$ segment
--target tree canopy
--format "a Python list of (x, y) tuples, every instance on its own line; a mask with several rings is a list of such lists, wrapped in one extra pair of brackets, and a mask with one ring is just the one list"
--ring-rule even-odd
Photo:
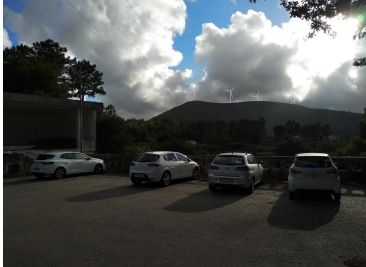
[[(354, 39), (359, 39), (366, 38), (366, 0), (291, 0), (281, 0), (281, 4), (289, 13), (291, 17), (303, 19), (309, 21), (311, 24), (311, 32), (309, 33), (309, 37), (313, 37), (319, 30), (328, 33), (332, 33), (332, 29), (327, 20), (339, 15), (345, 18), (355, 18), (359, 21), (359, 26), (357, 30), (354, 34)], [(353, 66), (366, 66), (366, 57), (354, 59)], [(256, 0), (248, 0), (254, 4), (258, 1)]]
[(80, 97), (80, 94), (92, 96), (96, 94), (106, 94), (103, 88), (102, 73), (96, 70), (96, 66), (85, 60), (79, 61), (76, 58), (72, 59), (67, 55), (67, 48), (61, 46), (56, 42), (50, 39), (33, 43), (32, 47), (23, 44), (10, 48), (6, 48), (3, 52), (4, 62), (3, 60), (4, 74), (4, 91), (66, 98), (73, 97)]
[(103, 86), (102, 76), (103, 74), (96, 69), (96, 65), (92, 64), (91, 65), (89, 61), (84, 60), (80, 61), (76, 61), (69, 67), (68, 72), (67, 85), (69, 92), (70, 96), (75, 97), (79, 97), (77, 98), (83, 99), (85, 95), (90, 96), (95, 96), (95, 94), (100, 94), (104, 95), (105, 93)]

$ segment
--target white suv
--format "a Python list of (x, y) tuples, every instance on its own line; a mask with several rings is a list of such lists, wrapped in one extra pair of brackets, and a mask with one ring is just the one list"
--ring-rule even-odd
[(212, 191), (216, 191), (219, 186), (224, 185), (235, 185), (244, 188), (248, 189), (249, 192), (252, 193), (256, 184), (260, 183), (262, 180), (263, 172), (263, 168), (261, 164), (257, 162), (255, 158), (252, 154), (246, 153), (221, 153), (215, 157), (211, 164), (209, 168), (208, 177), (209, 189)]
[(341, 196), (340, 179), (337, 168), (328, 154), (318, 153), (302, 153), (295, 156), (294, 163), (290, 166), (288, 178), (289, 195), (290, 199), (294, 199), (296, 190), (317, 190), (328, 191), (333, 194), (336, 201), (340, 201)]

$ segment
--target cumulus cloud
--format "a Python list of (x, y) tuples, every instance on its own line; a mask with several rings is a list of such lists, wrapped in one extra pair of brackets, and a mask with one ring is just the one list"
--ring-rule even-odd
[(12, 46), (12, 44), (9, 38), (9, 36), (7, 31), (4, 27), (3, 30), (3, 49), (8, 48)]
[[(202, 24), (202, 33), (196, 37), (195, 58), (202, 67), (204, 72), (202, 79), (195, 84), (191, 82), (192, 70), (175, 70), (184, 56), (173, 48), (174, 37), (183, 33), (185, 28), (186, 8), (184, 0), (124, 0), (77, 0), (73, 1), (43, 0), (30, 1), (19, 14), (4, 6), (4, 17), (21, 42), (29, 45), (34, 42), (50, 38), (67, 47), (70, 55), (89, 60), (97, 66), (98, 70), (102, 71), (107, 95), (99, 99), (107, 105), (113, 104), (121, 116), (128, 117), (139, 117), (148, 118), (191, 99), (219, 102), (228, 102), (228, 93), (222, 89), (236, 88), (233, 91), (234, 101), (256, 100), (253, 96), (259, 91), (259, 100), (291, 102), (294, 98), (306, 105), (362, 112), (364, 106), (366, 91), (365, 68), (355, 69), (352, 65), (352, 58), (366, 54), (364, 40), (357, 42), (352, 39), (354, 22), (334, 19), (331, 23), (339, 33), (333, 38), (324, 34), (318, 34), (314, 39), (306, 40), (310, 28), (306, 22), (294, 19), (275, 27), (263, 13), (249, 10), (246, 14), (239, 12), (233, 13), (228, 27), (220, 28), (212, 23)], [(7, 34), (4, 29), (4, 47)]]
[(48, 38), (53, 39), (68, 48), (71, 55), (81, 59), (85, 58), (96, 64), (98, 69), (103, 72), (107, 95), (101, 99), (106, 103), (115, 105), (119, 114), (128, 117), (150, 117), (175, 105), (182, 104), (185, 100), (186, 92), (190, 90), (189, 78), (191, 74), (191, 70), (173, 70), (172, 68), (180, 63), (183, 57), (181, 53), (173, 49), (173, 40), (175, 36), (183, 33), (185, 27), (186, 7), (183, 0), (164, 1), (160, 0), (155, 1), (143, 0), (127, 1), (109, 0), (47, 1), (35, 0), (24, 8), (21, 13), (16, 13), (4, 6), (4, 15), (12, 28), (17, 34), (20, 41), (27, 44)]
[(361, 41), (354, 41), (352, 37), (353, 31), (356, 27), (355, 21), (343, 21), (338, 18), (331, 21), (333, 28), (337, 33), (334, 37), (320, 33), (312, 39), (305, 38), (310, 30), (309, 25), (304, 21), (293, 19), (279, 26), (274, 26), (263, 13), (249, 10), (246, 14), (238, 12), (232, 15), (230, 25), (225, 28), (220, 28), (211, 23), (204, 24), (202, 28), (202, 34), (196, 37), (195, 57), (204, 69), (205, 75), (197, 85), (197, 95), (199, 99), (224, 102), (228, 101), (228, 93), (223, 90), (234, 87), (234, 100), (238, 101), (255, 100), (253, 96), (259, 91), (261, 100), (289, 102), (295, 99), (306, 105), (361, 112), (365, 105), (366, 89), (365, 69), (356, 69), (352, 65), (352, 59), (361, 54), (365, 54), (366, 50)]

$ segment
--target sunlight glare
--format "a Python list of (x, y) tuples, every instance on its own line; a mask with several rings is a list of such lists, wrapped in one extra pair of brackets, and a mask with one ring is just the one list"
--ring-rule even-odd
[[(325, 79), (337, 69), (347, 62), (351, 65), (352, 61), (355, 56), (356, 47), (356, 43), (353, 39), (353, 36), (358, 27), (358, 23), (357, 19), (347, 19), (345, 20), (340, 17), (330, 20), (329, 22), (335, 33), (334, 37), (323, 33), (319, 33), (313, 38), (304, 40), (298, 43), (299, 48), (297, 53), (293, 58), (287, 69), (287, 73), (292, 81), (293, 88), (298, 92), (296, 95), (299, 100), (304, 99), (310, 90), (311, 90), (316, 79), (320, 78)], [(357, 73), (353, 72), (349, 74), (351, 78), (357, 79), (356, 78)]]

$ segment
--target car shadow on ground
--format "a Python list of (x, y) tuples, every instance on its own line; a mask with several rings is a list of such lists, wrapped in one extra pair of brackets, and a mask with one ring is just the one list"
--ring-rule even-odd
[(313, 192), (308, 192), (297, 195), (297, 200), (290, 200), (287, 191), (281, 195), (272, 208), (268, 217), (267, 221), (270, 225), (286, 229), (305, 230), (311, 231), (332, 221), (336, 214), (339, 212), (340, 206), (340, 202), (335, 202), (329, 194)]
[(208, 188), (195, 193), (190, 194), (189, 196), (179, 200), (171, 204), (164, 208), (164, 209), (169, 211), (190, 213), (193, 212), (201, 212), (222, 207), (230, 204), (240, 200), (248, 196), (242, 189), (230, 188), (222, 188), (216, 192), (210, 192)]
[(112, 188), (105, 189), (92, 192), (85, 193), (77, 196), (70, 197), (66, 199), (64, 199), (68, 202), (85, 202), (103, 200), (107, 199), (114, 198), (122, 197), (134, 194), (142, 193), (148, 191), (159, 188), (160, 187), (154, 184), (145, 183), (138, 186), (130, 185), (120, 186)]

